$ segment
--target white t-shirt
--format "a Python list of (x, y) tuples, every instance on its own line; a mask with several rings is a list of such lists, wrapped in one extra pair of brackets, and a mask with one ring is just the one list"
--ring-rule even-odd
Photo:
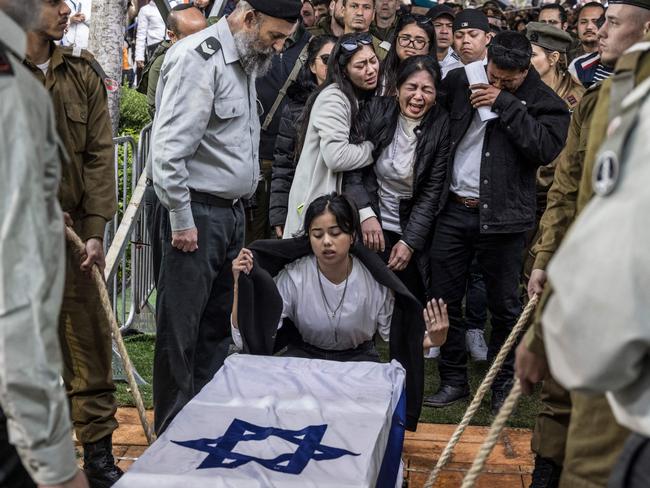
[[(316, 256), (308, 255), (289, 264), (275, 277), (275, 282), (283, 301), (282, 318), (290, 318), (306, 343), (327, 350), (343, 350), (355, 348), (361, 344), (372, 339), (376, 331), (386, 341), (388, 341), (394, 304), (394, 294), (392, 290), (378, 283), (367, 268), (355, 256), (342, 305), (333, 319), (328, 315), (319, 283)], [(341, 300), (346, 283), (332, 284), (321, 272), (320, 277), (326, 299), (331, 309), (336, 308)], [(242, 347), (241, 336), (238, 329), (232, 327), (233, 340), (238, 348)]]
[(47, 76), (47, 71), (48, 71), (51, 60), (51, 58), (45, 62), (41, 64), (37, 64), (36, 66), (42, 71), (45, 76)]

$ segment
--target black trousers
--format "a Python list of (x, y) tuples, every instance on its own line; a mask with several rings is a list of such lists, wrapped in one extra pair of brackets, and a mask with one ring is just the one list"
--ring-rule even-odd
[[(431, 281), (430, 296), (442, 298), (447, 302), (450, 324), (447, 341), (441, 348), (441, 357), (439, 364), (441, 383), (454, 386), (463, 386), (467, 384), (467, 356), (465, 344), (465, 328), (463, 323), (461, 306), (470, 272), (470, 265), (475, 258), (485, 281), (487, 292), (487, 305), (492, 317), (492, 332), (488, 349), (488, 359), (494, 359), (521, 313), (521, 303), (518, 291), (524, 244), (525, 233), (503, 234), (480, 234), (479, 209), (470, 209), (459, 203), (449, 202), (438, 217), (430, 251)], [(495, 381), (493, 389), (507, 388), (512, 380), (514, 369), (514, 348), (509, 355)]]
[(162, 255), (162, 241), (160, 233), (160, 213), (163, 208), (156, 194), (150, 179), (145, 189), (144, 198), (144, 208), (145, 224), (148, 232), (151, 245), (154, 282), (157, 283), (159, 278)]
[(613, 470), (608, 484), (608, 488), (646, 488), (650, 486), (650, 439), (637, 433), (632, 433), (628, 438), (625, 444), (622, 452)]
[(233, 206), (224, 207), (192, 202), (192, 213), (198, 233), (198, 249), (190, 253), (183, 252), (171, 246), (171, 231), (168, 211), (161, 205), (159, 211), (160, 236), (162, 252), (156, 302), (157, 330), (154, 360), (153, 392), (154, 398), (155, 430), (157, 434), (162, 433), (180, 410), (209, 382), (225, 360), (230, 342), (230, 319), (233, 283), (231, 269), (231, 263), (243, 246), (245, 225), (242, 205), (239, 201)]
[(25, 469), (19, 456), (13, 445), (9, 443), (7, 427), (7, 420), (1, 408), (0, 409), (0, 487), (5, 488), (37, 488), (35, 484)]
[(476, 258), (471, 263), (465, 298), (465, 327), (467, 330), (472, 329), (477, 329), (484, 330), (487, 319), (487, 293), (485, 283)]

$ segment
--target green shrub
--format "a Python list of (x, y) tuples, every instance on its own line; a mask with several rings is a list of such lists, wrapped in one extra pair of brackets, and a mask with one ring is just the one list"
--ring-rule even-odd
[(123, 135), (131, 135), (137, 138), (137, 136), (145, 125), (151, 121), (148, 111), (147, 99), (146, 96), (123, 85), (122, 90), (120, 106), (120, 121), (118, 130), (118, 134)]

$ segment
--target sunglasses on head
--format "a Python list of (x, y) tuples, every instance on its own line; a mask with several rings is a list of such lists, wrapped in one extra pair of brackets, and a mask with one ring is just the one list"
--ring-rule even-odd
[(406, 14), (399, 18), (401, 19), (402, 25), (410, 23), (413, 21), (418, 24), (423, 25), (429, 25), (433, 23), (432, 19), (426, 16), (418, 14)]
[(344, 51), (348, 53), (352, 53), (361, 47), (372, 44), (372, 36), (368, 33), (363, 33), (355, 37), (345, 41), (346, 42), (341, 43), (341, 47)]

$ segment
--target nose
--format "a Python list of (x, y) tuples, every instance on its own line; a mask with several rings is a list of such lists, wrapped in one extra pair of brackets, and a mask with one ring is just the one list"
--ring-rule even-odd
[(599, 38), (606, 38), (607, 36), (607, 32), (608, 22), (606, 19), (602, 26), (598, 29), (596, 33)]

